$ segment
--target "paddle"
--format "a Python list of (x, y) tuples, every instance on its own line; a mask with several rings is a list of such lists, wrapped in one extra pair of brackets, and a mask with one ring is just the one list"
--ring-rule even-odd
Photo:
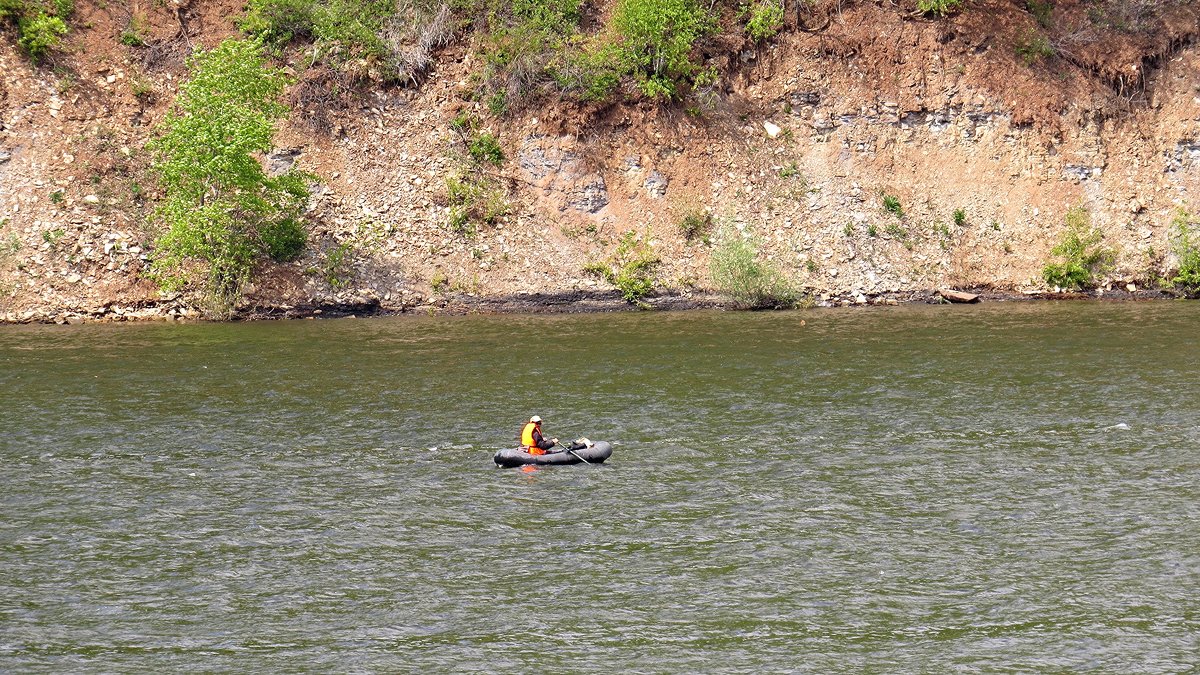
[(575, 452), (576, 451), (572, 449), (568, 446), (562, 445), (561, 442), (557, 444), (562, 446), (566, 451), (579, 459), (586, 464), (592, 464), (588, 460), (583, 457)]

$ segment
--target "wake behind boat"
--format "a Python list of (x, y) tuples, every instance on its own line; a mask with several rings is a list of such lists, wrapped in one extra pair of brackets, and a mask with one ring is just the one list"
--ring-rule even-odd
[(612, 455), (612, 445), (605, 441), (592, 442), (582, 439), (564, 449), (540, 455), (534, 455), (518, 448), (509, 448), (498, 451), (494, 456), (494, 462), (501, 467), (514, 467), (528, 465), (565, 465), (585, 463), (594, 464), (601, 464)]

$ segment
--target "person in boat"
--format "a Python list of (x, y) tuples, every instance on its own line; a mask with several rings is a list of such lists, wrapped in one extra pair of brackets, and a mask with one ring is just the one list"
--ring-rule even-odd
[(535, 414), (523, 428), (520, 436), (521, 442), (520, 449), (533, 455), (543, 455), (558, 444), (558, 438), (545, 439), (541, 431), (542, 419)]

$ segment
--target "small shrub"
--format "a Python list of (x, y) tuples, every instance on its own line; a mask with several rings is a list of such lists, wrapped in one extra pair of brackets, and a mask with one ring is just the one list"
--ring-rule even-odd
[(784, 8), (782, 0), (757, 0), (747, 5), (742, 5), (739, 13), (746, 22), (745, 31), (754, 42), (761, 42), (775, 36), (784, 25)]
[(133, 47), (142, 47), (147, 44), (145, 38), (147, 27), (145, 19), (141, 16), (137, 14), (133, 14), (130, 18), (129, 22), (126, 27), (122, 32), (119, 38), (119, 43)]
[(900, 200), (895, 196), (887, 193), (883, 193), (882, 198), (882, 203), (885, 210), (893, 214), (898, 218), (904, 218), (904, 212)]
[(62, 228), (56, 228), (52, 230), (44, 230), (42, 233), (43, 240), (52, 247), (55, 247), (60, 239), (65, 235), (65, 230)]
[(335, 66), (353, 80), (362, 79), (384, 82), (412, 80), (430, 65), (430, 51), (447, 41), (453, 30), (449, 18), (449, 8), (440, 0), (249, 0), (238, 26), (245, 32), (277, 47), (296, 41), (311, 42), (314, 46), (312, 60)]
[[(10, 257), (22, 249), (22, 244), (20, 239), (15, 233), (11, 233), (5, 238), (0, 240), (0, 260)], [(4, 227), (10, 221), (6, 218), (0, 220), (0, 228)]]
[(0, 0), (0, 20), (17, 21), (26, 13), (26, 0)]
[(953, 240), (953, 233), (949, 225), (943, 221), (939, 221), (934, 224), (934, 233), (938, 236), (940, 247), (944, 250), (949, 250)]
[(65, 196), (63, 190), (58, 190), (50, 193), (50, 202), (56, 205), (61, 205), (65, 200)]
[(1032, 14), (1039, 25), (1044, 29), (1049, 29), (1052, 25), (1052, 13), (1054, 8), (1054, 4), (1052, 0), (1026, 0), (1026, 8)]
[(734, 233), (715, 249), (710, 260), (710, 273), (717, 289), (732, 299), (737, 306), (749, 309), (793, 307), (798, 303), (798, 295), (784, 276), (774, 265), (757, 261), (758, 247), (754, 241)]
[(493, 114), (500, 115), (507, 111), (510, 101), (515, 102), (555, 80), (565, 48), (577, 36), (580, 17), (580, 0), (474, 0), (479, 7), (476, 21), (481, 33), (480, 50), (484, 65), (480, 88)]
[(485, 132), (472, 139), (469, 144), (468, 151), (473, 160), (480, 163), (487, 163), (496, 166), (500, 166), (503, 162), (505, 158), (497, 140), (492, 134)]
[(35, 62), (41, 61), (50, 49), (58, 45), (62, 38), (69, 30), (61, 17), (48, 15), (43, 12), (29, 17), (24, 17), (19, 20), (18, 27), (19, 36), (18, 43)]
[(905, 242), (909, 239), (909, 232), (899, 224), (895, 223), (889, 223), (885, 229), (885, 233), (895, 239)]
[(440, 269), (435, 271), (433, 276), (430, 281), (431, 291), (436, 294), (441, 294), (449, 288), (450, 284), (449, 277)]
[(922, 14), (944, 16), (960, 8), (964, 0), (917, 0), (917, 8)]
[(1172, 283), (1189, 295), (1200, 294), (1200, 223), (1195, 222), (1186, 210), (1180, 209), (1173, 220), (1170, 236), (1172, 250), (1178, 261), (1177, 275), (1172, 279)]
[(1016, 54), (1020, 56), (1027, 66), (1031, 66), (1037, 61), (1054, 55), (1055, 51), (1046, 36), (1034, 30), (1028, 30), (1021, 35), (1015, 46)]
[(261, 38), (266, 42), (278, 45), (286, 44), (296, 39), (311, 38), (314, 33), (314, 15), (318, 9), (314, 0), (250, 0), (246, 6), (244, 15), (239, 21), (239, 26), (243, 31)]
[(353, 248), (349, 243), (343, 242), (328, 251), (322, 271), (324, 279), (331, 288), (338, 289), (348, 286), (352, 278), (351, 255)]
[(679, 231), (684, 236), (685, 240), (689, 242), (706, 233), (712, 224), (712, 215), (709, 211), (697, 210), (686, 213), (679, 224)]
[(605, 262), (593, 262), (585, 265), (584, 271), (601, 277), (614, 286), (621, 292), (623, 299), (632, 304), (643, 305), (643, 299), (653, 290), (655, 283), (654, 271), (661, 261), (644, 239), (639, 239), (635, 231), (631, 230), (622, 235), (615, 253)]
[(966, 223), (967, 219), (967, 215), (965, 210), (960, 208), (961, 209), (956, 209), (953, 213), (953, 221), (956, 226), (962, 228)]
[(468, 236), (474, 236), (480, 225), (493, 225), (509, 213), (511, 208), (497, 182), (485, 174), (469, 170), (463, 172), (453, 173), (446, 178), (447, 200), (449, 211), (449, 223), (452, 229)]
[(1095, 276), (1109, 271), (1115, 261), (1115, 250), (1102, 245), (1103, 235), (1097, 228), (1093, 227), (1087, 209), (1076, 207), (1069, 210), (1066, 216), (1067, 229), (1061, 242), (1050, 251), (1062, 261), (1048, 264), (1043, 268), (1043, 278), (1049, 285), (1074, 290), (1089, 288), (1094, 285)]
[(585, 101), (603, 101), (609, 98), (620, 84), (623, 71), (618, 59), (618, 50), (615, 45), (599, 42), (584, 45), (580, 50), (568, 50), (556, 56), (548, 67), (548, 72), (562, 90), (574, 92)]
[(263, 241), (264, 249), (270, 258), (279, 262), (285, 262), (294, 260), (300, 256), (304, 249), (307, 241), (307, 233), (302, 223), (297, 218), (286, 218), (281, 220), (267, 223), (260, 228), (260, 235)]
[(131, 93), (138, 99), (147, 102), (154, 98), (155, 90), (153, 85), (147, 78), (140, 76), (134, 76), (129, 79)]
[(633, 76), (639, 89), (649, 98), (677, 98), (688, 85), (701, 84), (716, 75), (706, 71), (693, 60), (692, 53), (698, 40), (716, 29), (717, 23), (709, 11), (696, 0), (619, 0), (611, 18), (611, 26), (615, 31), (618, 39), (613, 57), (620, 71)]
[(498, 91), (487, 97), (487, 106), (490, 113), (494, 116), (499, 117), (507, 113), (508, 109), (507, 95), (505, 91)]

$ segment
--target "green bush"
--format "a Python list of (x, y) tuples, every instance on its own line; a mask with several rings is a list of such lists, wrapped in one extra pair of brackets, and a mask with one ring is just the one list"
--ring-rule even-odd
[(1026, 30), (1018, 39), (1015, 46), (1015, 50), (1027, 66), (1031, 66), (1038, 60), (1052, 56), (1056, 53), (1046, 36), (1034, 30)]
[(497, 140), (492, 134), (485, 132), (478, 135), (470, 141), (468, 151), (473, 160), (482, 164), (491, 164), (495, 166), (501, 166), (505, 158)]
[(1042, 275), (1047, 284), (1067, 289), (1078, 290), (1092, 287), (1096, 276), (1107, 272), (1115, 264), (1115, 250), (1102, 245), (1103, 234), (1091, 224), (1090, 216), (1084, 207), (1076, 207), (1069, 210), (1066, 216), (1067, 229), (1060, 243), (1051, 250), (1051, 254), (1062, 259), (1044, 266)]
[(1043, 29), (1050, 29), (1053, 23), (1052, 16), (1054, 5), (1053, 0), (1026, 0), (1026, 9), (1033, 15), (1037, 22)]
[(931, 14), (939, 16), (944, 16), (960, 8), (964, 0), (917, 0), (917, 7), (918, 11), (924, 14)]
[(148, 27), (145, 19), (137, 14), (133, 14), (126, 27), (122, 32), (119, 39), (122, 44), (133, 47), (141, 47), (147, 45), (145, 37)]
[(446, 178), (447, 202), (449, 213), (449, 223), (452, 229), (468, 236), (473, 236), (480, 225), (492, 225), (498, 222), (512, 210), (499, 184), (491, 177), (473, 170), (468, 170), (451, 174)]
[(617, 48), (614, 56), (621, 71), (633, 76), (640, 90), (650, 98), (677, 98), (686, 86), (704, 81), (712, 76), (693, 60), (692, 53), (698, 40), (714, 31), (717, 26), (715, 19), (697, 0), (619, 0), (610, 23), (618, 36)]
[(21, 18), (18, 24), (18, 43), (35, 62), (41, 60), (49, 50), (58, 45), (62, 37), (67, 34), (68, 29), (64, 21), (57, 16), (51, 16), (40, 12), (35, 15)]
[(489, 102), (499, 93), (505, 96), (504, 105), (493, 106), (503, 114), (509, 102), (519, 101), (524, 95), (555, 80), (556, 74), (555, 61), (567, 45), (577, 35), (580, 15), (580, 0), (481, 0), (484, 9), (477, 11), (483, 16), (477, 21), (482, 33), (479, 43), (485, 66), (480, 89)]
[(884, 209), (899, 218), (904, 218), (904, 212), (900, 201), (896, 196), (886, 193), (882, 194), (882, 202)]
[[(412, 35), (399, 35), (399, 22), (431, 14), (430, 2), (399, 3), (395, 0), (250, 0), (238, 27), (268, 44), (282, 46), (295, 41), (312, 41), (316, 48), (316, 58), (353, 71), (355, 75), (385, 81), (391, 81), (406, 76), (399, 71), (398, 51), (404, 38), (415, 39)], [(401, 3), (405, 13), (401, 15)]]
[(784, 20), (784, 6), (782, 0), (754, 0), (751, 4), (741, 6), (739, 13), (746, 22), (745, 31), (754, 42), (761, 42), (775, 36), (783, 26)]
[(26, 0), (0, 0), (0, 20), (18, 21), (26, 12)]
[(966, 224), (967, 218), (967, 214), (965, 210), (960, 208), (961, 209), (956, 209), (953, 213), (953, 220), (956, 226), (961, 228)]
[(160, 134), (149, 146), (166, 197), (155, 215), (167, 228), (156, 243), (151, 273), (165, 289), (178, 289), (189, 283), (195, 271), (204, 270), (202, 289), (214, 310), (226, 313), (236, 301), (256, 262), (265, 255), (291, 256), (295, 249), (302, 209), (308, 198), (308, 174), (296, 171), (273, 177), (265, 175), (258, 156), (270, 150), (275, 122), (285, 116), (287, 109), (277, 101), (288, 79), (281, 70), (265, 68), (261, 43), (227, 40), (213, 50), (197, 52), (188, 62), (190, 77), (182, 86), (174, 107), (160, 127)]
[(751, 309), (794, 307), (798, 301), (798, 295), (792, 285), (776, 267), (768, 263), (758, 261), (758, 247), (755, 241), (733, 233), (725, 238), (724, 242), (715, 249), (710, 260), (710, 271), (714, 284), (718, 290), (728, 296), (740, 307)]
[(643, 305), (643, 299), (653, 290), (655, 283), (654, 273), (661, 261), (644, 239), (639, 239), (636, 231), (630, 230), (623, 235), (614, 254), (604, 263), (593, 262), (584, 267), (584, 271), (600, 276), (619, 290), (626, 301), (632, 304)]
[(577, 93), (584, 101), (603, 101), (609, 98), (620, 84), (623, 72), (618, 62), (618, 48), (614, 45), (598, 41), (583, 45), (580, 49), (567, 49), (557, 54), (548, 66), (548, 72), (562, 90)]
[(285, 218), (280, 220), (263, 224), (260, 228), (260, 233), (266, 254), (272, 259), (279, 262), (285, 262), (297, 259), (304, 251), (307, 241), (307, 232), (302, 222), (295, 218)]
[(68, 32), (66, 21), (74, 11), (74, 0), (0, 0), (0, 19), (15, 23), (17, 28), (18, 44), (35, 62), (41, 61), (49, 51), (57, 46)]
[(1200, 291), (1200, 224), (1194, 221), (1186, 210), (1180, 209), (1173, 220), (1170, 236), (1172, 249), (1178, 260), (1177, 275), (1172, 279), (1172, 283), (1181, 288), (1189, 295), (1197, 295)]
[(684, 237), (689, 242), (704, 234), (710, 229), (713, 220), (711, 212), (701, 210), (689, 211), (684, 215), (679, 224), (679, 231)]
[(259, 37), (265, 42), (278, 45), (286, 44), (294, 40), (310, 38), (314, 36), (315, 13), (319, 10), (314, 0), (249, 0), (244, 15), (239, 21), (239, 26), (243, 31)]
[(472, 237), (481, 225), (490, 225), (498, 222), (511, 211), (501, 183), (486, 167), (503, 165), (505, 157), (496, 137), (489, 132), (478, 132), (478, 120), (464, 111), (453, 119), (450, 126), (458, 135), (466, 151), (466, 156), (457, 157), (463, 164), (459, 169), (450, 173), (446, 178), (446, 198), (449, 211), (449, 223), (452, 229)]

